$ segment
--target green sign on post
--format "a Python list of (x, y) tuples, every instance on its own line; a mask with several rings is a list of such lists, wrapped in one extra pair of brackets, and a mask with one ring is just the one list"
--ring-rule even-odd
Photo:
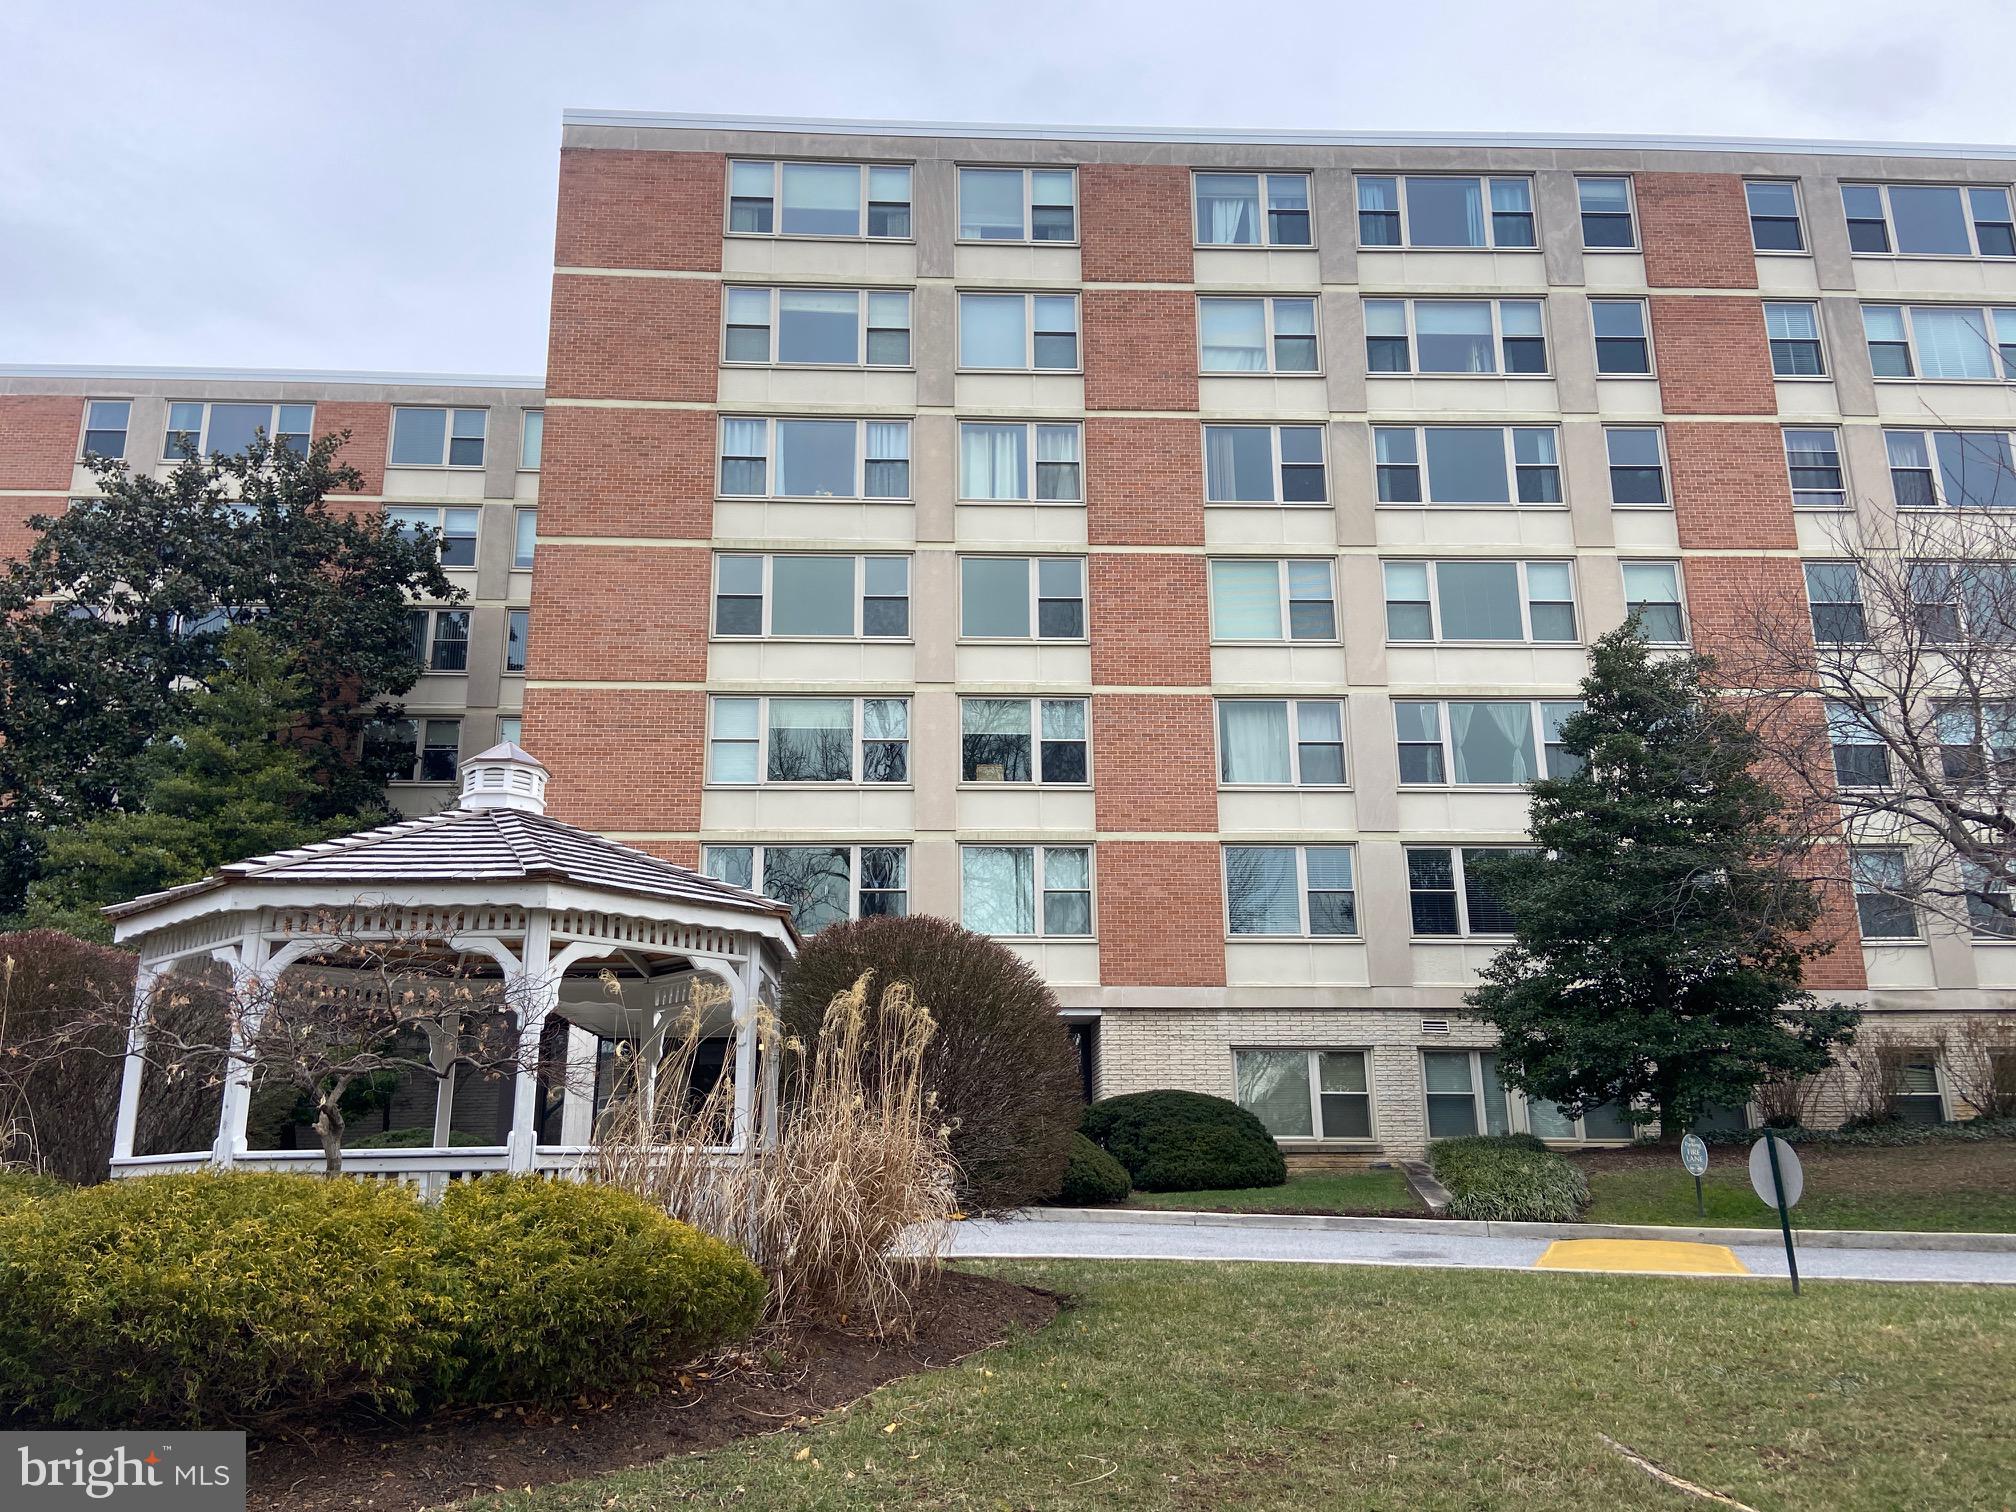
[(1681, 1157), (1683, 1166), (1694, 1178), (1697, 1202), (1697, 1217), (1705, 1220), (1705, 1207), (1703, 1193), (1702, 1179), (1708, 1167), (1708, 1151), (1705, 1142), (1697, 1135), (1690, 1133), (1684, 1137), (1681, 1143)]

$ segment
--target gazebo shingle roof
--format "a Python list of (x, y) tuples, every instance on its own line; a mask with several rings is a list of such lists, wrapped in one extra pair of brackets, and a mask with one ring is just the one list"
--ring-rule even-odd
[(391, 824), (312, 845), (225, 865), (204, 879), (105, 908), (102, 912), (115, 919), (239, 882), (320, 883), (395, 892), (401, 883), (493, 881), (559, 881), (657, 899), (688, 902), (790, 920), (789, 906), (525, 808), (454, 808), (426, 817)]

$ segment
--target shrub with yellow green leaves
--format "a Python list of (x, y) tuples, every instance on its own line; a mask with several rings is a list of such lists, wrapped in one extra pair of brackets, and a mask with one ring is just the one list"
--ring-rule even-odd
[(762, 1275), (737, 1249), (675, 1220), (627, 1191), (580, 1182), (496, 1175), (451, 1187), (440, 1205), (442, 1261), (455, 1278), (461, 1304), (455, 1398), (471, 1402), (561, 1399), (634, 1387), (662, 1368), (749, 1333), (762, 1313), (765, 1291)]
[(71, 1189), (65, 1183), (45, 1174), (27, 1171), (0, 1169), (0, 1214), (31, 1201), (61, 1196)]
[(452, 1367), (451, 1295), (438, 1253), (435, 1219), (408, 1191), (393, 1185), (260, 1173), (174, 1175), (107, 1183), (0, 1211), (0, 1401), (35, 1423), (114, 1426), (242, 1424), (282, 1413), (325, 1411), (361, 1401), (389, 1410), (411, 1409)]

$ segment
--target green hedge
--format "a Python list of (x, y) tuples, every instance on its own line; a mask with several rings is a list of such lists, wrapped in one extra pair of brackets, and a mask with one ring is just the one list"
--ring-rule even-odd
[(1074, 1135), (1062, 1184), (1056, 1198), (1057, 1203), (1073, 1206), (1087, 1206), (1114, 1203), (1124, 1200), (1133, 1188), (1127, 1168), (1081, 1133)]
[(558, 1400), (633, 1387), (663, 1367), (754, 1329), (766, 1296), (763, 1277), (738, 1250), (672, 1219), (632, 1195), (612, 1188), (528, 1177), (495, 1176), (452, 1186), (440, 1204), (443, 1258), (466, 1298), (458, 1347), (459, 1370), (453, 1393), (462, 1401)]
[(1104, 1099), (1086, 1109), (1081, 1132), (1112, 1155), (1129, 1173), (1133, 1187), (1145, 1191), (1211, 1190), (1277, 1186), (1286, 1182), (1286, 1164), (1272, 1136), (1254, 1115), (1231, 1101), (1189, 1091), (1157, 1090)]
[(51, 1176), (29, 1171), (0, 1170), (0, 1215), (34, 1200), (60, 1196), (71, 1190), (67, 1184)]
[(1463, 1219), (1509, 1221), (1574, 1221), (1590, 1202), (1586, 1178), (1578, 1168), (1530, 1135), (1456, 1137), (1432, 1142), (1427, 1150), (1433, 1176), (1452, 1193), (1448, 1216)]
[(668, 1363), (749, 1331), (762, 1306), (763, 1280), (743, 1256), (621, 1191), (529, 1177), (497, 1177), (455, 1186), (435, 1209), (398, 1184), (262, 1173), (200, 1174), (122, 1180), (0, 1210), (0, 1401), (34, 1421), (83, 1427), (221, 1426), (329, 1412), (360, 1403), (393, 1414), (446, 1402), (552, 1399), (634, 1386)]

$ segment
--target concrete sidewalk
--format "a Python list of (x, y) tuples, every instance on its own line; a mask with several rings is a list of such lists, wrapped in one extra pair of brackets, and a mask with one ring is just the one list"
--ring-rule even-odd
[[(1330, 1227), (1354, 1220), (1332, 1219), (1315, 1228), (1306, 1220), (1206, 1222), (1200, 1218), (1246, 1219), (1246, 1215), (1141, 1214), (1109, 1211), (1092, 1220), (1081, 1216), (971, 1220), (952, 1225), (948, 1258), (1058, 1258), (1233, 1261), (1531, 1270), (1560, 1234), (1507, 1234), (1508, 1228), (1577, 1229), (1612, 1237), (1616, 1230), (1592, 1225), (1490, 1225), (1497, 1233), (1463, 1232), (1486, 1227), (1443, 1220), (1357, 1220), (1377, 1227)], [(1801, 1278), (2016, 1285), (2016, 1253), (1964, 1249), (1902, 1249), (1798, 1244)], [(1782, 1243), (1770, 1230), (1717, 1231), (1741, 1236), (1724, 1242), (1753, 1278), (1787, 1275)], [(1687, 1241), (1695, 1236), (1687, 1230), (1660, 1230), (1660, 1239)]]

